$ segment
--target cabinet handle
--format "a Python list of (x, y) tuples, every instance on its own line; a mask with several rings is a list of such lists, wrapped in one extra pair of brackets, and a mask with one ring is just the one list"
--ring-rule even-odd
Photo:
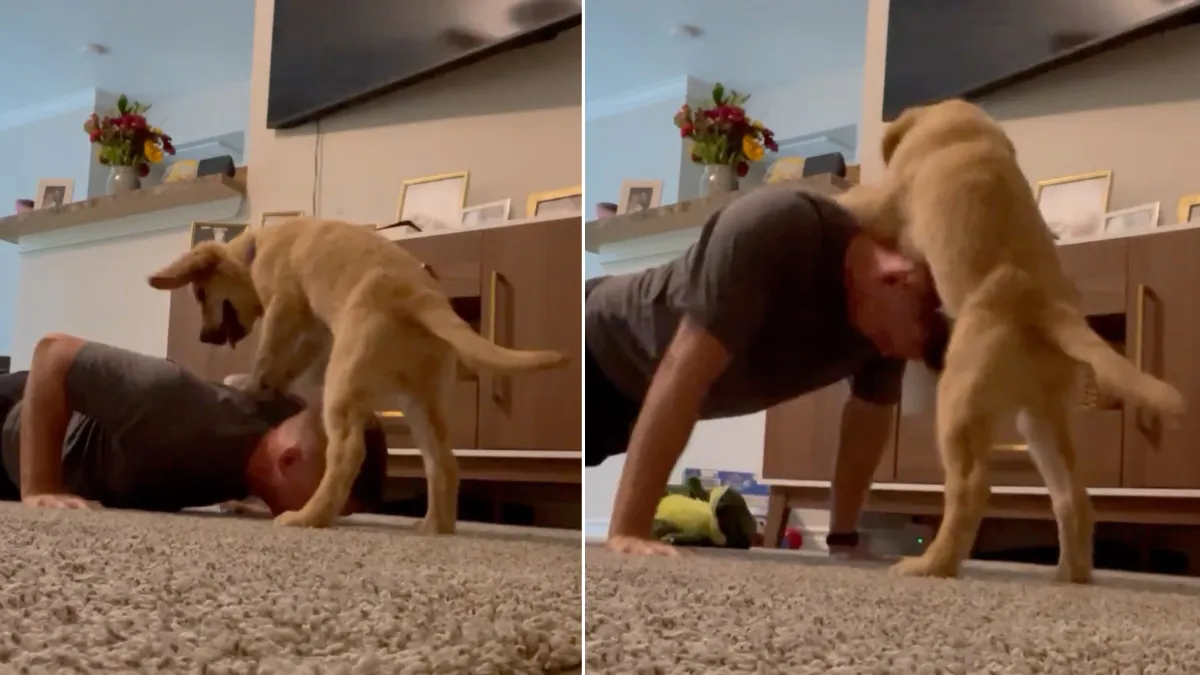
[(1028, 443), (1009, 443), (1005, 444), (992, 444), (992, 450), (999, 451), (1007, 451), (1024, 452), (1028, 451)]
[(1138, 284), (1136, 290), (1135, 319), (1135, 366), (1140, 371), (1144, 371), (1144, 341), (1145, 305), (1147, 289), (1146, 284)]
[(494, 270), (489, 273), (489, 286), (488, 309), (489, 314), (488, 327), (488, 340), (496, 345), (497, 335), (497, 319), (496, 315), (497, 305), (498, 273)]

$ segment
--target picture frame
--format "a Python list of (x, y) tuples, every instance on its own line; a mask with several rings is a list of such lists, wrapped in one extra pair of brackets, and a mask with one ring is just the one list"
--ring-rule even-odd
[(216, 241), (220, 243), (228, 243), (251, 227), (244, 223), (229, 223), (196, 221), (190, 225), (189, 250), (200, 243), (207, 241)]
[(456, 227), (462, 223), (462, 212), (466, 205), (469, 175), (465, 170), (413, 179), (403, 181), (396, 211), (396, 221), (417, 221), (418, 217), (427, 222), (431, 220), (441, 224), (445, 227)]
[(526, 218), (551, 217), (561, 217), (582, 216), (583, 210), (583, 193), (581, 184), (548, 191), (530, 194), (527, 200), (526, 213)]
[(467, 229), (487, 226), (508, 220), (511, 212), (511, 198), (504, 199), (477, 205), (463, 209), (460, 222), (460, 226)]
[(273, 224), (273, 221), (279, 221), (304, 216), (305, 212), (296, 210), (298, 211), (282, 211), (264, 212), (260, 214), (260, 228)]
[(35, 210), (60, 206), (67, 204), (72, 201), (74, 180), (70, 178), (56, 178), (52, 179), (43, 179), (38, 182), (34, 208)]
[(619, 214), (625, 214), (636, 213), (652, 209), (660, 206), (663, 184), (662, 180), (627, 180), (622, 182), (617, 212)]
[(1108, 235), (1117, 235), (1148, 231), (1158, 226), (1160, 214), (1160, 202), (1152, 202), (1133, 207), (1110, 212), (1105, 215), (1103, 231)]
[(1178, 224), (1200, 224), (1200, 193), (1183, 196), (1179, 201), (1177, 210)]
[(1035, 188), (1035, 199), (1047, 225), (1058, 239), (1076, 238), (1103, 230), (1104, 218), (1108, 211), (1113, 175), (1111, 169), (1091, 172), (1038, 181)]

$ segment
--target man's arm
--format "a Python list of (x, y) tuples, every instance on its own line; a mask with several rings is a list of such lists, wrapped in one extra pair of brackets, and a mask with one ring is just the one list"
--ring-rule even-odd
[(832, 498), (829, 529), (831, 534), (848, 534), (856, 531), (875, 473), (891, 438), (905, 367), (904, 360), (880, 359), (855, 376), (852, 382), (852, 395), (843, 407), (839, 442), (832, 485)]
[(669, 479), (670, 473), (683, 451), (697, 421), (710, 384), (725, 369), (730, 357), (724, 345), (685, 315), (652, 380), (632, 434), (616, 495), (609, 533), (610, 540), (619, 537), (643, 540), (650, 537), (655, 509)]
[(20, 435), (20, 488), (23, 499), (39, 495), (63, 493), (62, 470), (63, 444), (71, 414), (67, 393), (67, 374), (76, 356), (85, 342), (79, 338), (58, 334), (50, 334), (40, 339), (34, 349), (22, 403)]

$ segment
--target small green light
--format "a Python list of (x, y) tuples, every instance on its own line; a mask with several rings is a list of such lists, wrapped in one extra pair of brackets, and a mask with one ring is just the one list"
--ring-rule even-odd
[(924, 542), (924, 541), (923, 537), (917, 537), (917, 543), (919, 544), (923, 544)]

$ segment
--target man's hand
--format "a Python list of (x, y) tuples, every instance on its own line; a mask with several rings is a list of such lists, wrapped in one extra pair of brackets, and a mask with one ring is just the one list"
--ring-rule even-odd
[(655, 556), (678, 557), (681, 553), (679, 549), (669, 544), (660, 541), (643, 539), (635, 537), (616, 535), (608, 538), (605, 545), (609, 550), (624, 554), (644, 556)]
[(77, 510), (95, 510), (103, 507), (97, 502), (91, 501), (74, 495), (66, 494), (39, 494), (23, 498), (22, 503), (26, 506), (38, 508)]

